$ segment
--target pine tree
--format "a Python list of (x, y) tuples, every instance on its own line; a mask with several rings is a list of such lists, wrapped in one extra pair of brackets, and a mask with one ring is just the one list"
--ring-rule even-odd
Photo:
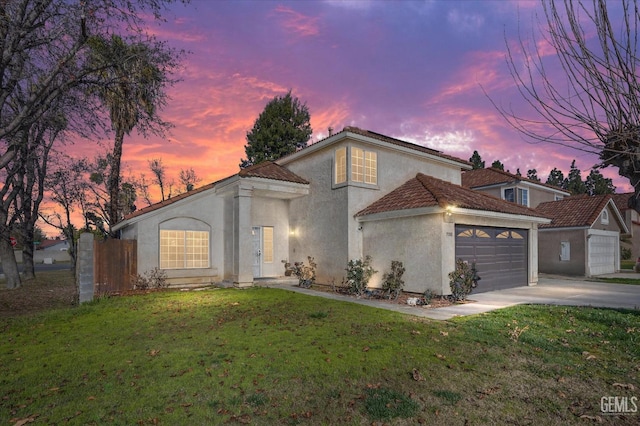
[(284, 97), (277, 96), (266, 105), (263, 111), (256, 120), (252, 129), (247, 134), (247, 143), (245, 147), (246, 159), (242, 159), (239, 167), (244, 168), (265, 161), (273, 161), (285, 155), (293, 153), (297, 150), (305, 147), (312, 133), (312, 129), (310, 125), (310, 116), (307, 106), (299, 101), (297, 97), (293, 97), (290, 90)]
[(589, 195), (596, 195), (611, 194), (615, 193), (616, 187), (612, 184), (612, 179), (604, 177), (597, 168), (593, 168), (590, 173), (587, 177), (585, 182), (586, 190)]
[(527, 177), (528, 179), (536, 182), (540, 182), (540, 180), (538, 176), (537, 175), (537, 171), (535, 168), (527, 171)]
[(473, 170), (474, 169), (481, 169), (485, 168), (485, 164), (477, 150), (474, 150), (473, 154), (468, 161), (472, 163)]
[(567, 185), (567, 180), (565, 179), (562, 171), (554, 167), (550, 172), (546, 182), (546, 184), (555, 186), (562, 189), (566, 189)]
[(504, 171), (504, 166), (499, 160), (495, 160), (492, 164), (491, 167), (496, 169)]
[(586, 194), (587, 190), (586, 186), (581, 177), (581, 171), (575, 165), (575, 160), (573, 160), (571, 166), (570, 171), (567, 178), (567, 185), (566, 189), (573, 195)]

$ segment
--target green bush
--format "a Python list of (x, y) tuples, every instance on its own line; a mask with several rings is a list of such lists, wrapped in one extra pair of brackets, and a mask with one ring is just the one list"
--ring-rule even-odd
[(405, 269), (402, 262), (393, 260), (391, 263), (391, 271), (384, 274), (382, 288), (385, 293), (389, 299), (396, 300), (401, 292), (404, 285), (404, 281), (402, 279)]
[(631, 259), (632, 253), (631, 249), (629, 248), (621, 247), (621, 259), (623, 260), (627, 260)]
[(475, 262), (473, 262), (471, 266), (467, 261), (463, 261), (461, 258), (456, 261), (456, 268), (453, 272), (449, 273), (451, 291), (453, 300), (456, 301), (464, 301), (471, 292), (477, 285), (477, 283), (480, 279), (476, 271)]
[(348, 261), (347, 274), (347, 279), (346, 283), (349, 294), (354, 294), (358, 296), (362, 296), (367, 287), (370, 278), (377, 272), (371, 266), (371, 256), (367, 255), (364, 259), (352, 260)]
[(317, 265), (315, 262), (313, 257), (308, 256), (308, 265), (305, 265), (304, 262), (295, 262), (293, 268), (293, 273), (298, 279), (300, 287), (309, 288), (315, 283), (316, 279), (316, 271)]

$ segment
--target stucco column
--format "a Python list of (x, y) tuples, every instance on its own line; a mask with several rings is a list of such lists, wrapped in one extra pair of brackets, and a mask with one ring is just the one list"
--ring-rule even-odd
[(529, 231), (529, 239), (528, 243), (529, 249), (529, 280), (528, 285), (531, 286), (538, 284), (538, 242), (538, 230), (537, 225), (533, 225)]
[(446, 295), (451, 294), (449, 275), (455, 268), (455, 221), (453, 216), (449, 213), (444, 213), (444, 219), (442, 223), (442, 231), (440, 236), (441, 240), (441, 281), (442, 285), (441, 290), (441, 294)]
[(234, 197), (234, 244), (233, 281), (235, 286), (240, 287), (253, 286), (253, 260), (252, 245), (251, 224), (252, 192), (251, 188), (238, 187), (237, 193)]

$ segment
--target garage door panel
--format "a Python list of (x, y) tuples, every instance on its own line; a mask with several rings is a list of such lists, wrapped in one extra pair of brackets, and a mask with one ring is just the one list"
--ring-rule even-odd
[(589, 267), (589, 275), (598, 275), (610, 273), (614, 273), (617, 269), (616, 258), (616, 247), (618, 243), (618, 238), (614, 236), (596, 235), (590, 235), (589, 240), (589, 253), (588, 257)]
[(518, 286), (527, 285), (528, 281), (528, 230), (513, 230), (505, 228), (477, 227), (461, 226), (456, 228), (456, 257), (470, 262), (476, 261), (476, 268), (481, 279), (475, 292), (488, 291)]

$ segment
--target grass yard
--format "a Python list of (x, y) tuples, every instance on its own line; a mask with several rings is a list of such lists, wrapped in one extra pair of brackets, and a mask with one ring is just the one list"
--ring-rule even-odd
[(640, 397), (640, 312), (544, 306), (519, 306), (486, 314), (443, 322), (421, 319), (384, 310), (308, 296), (279, 289), (255, 288), (246, 290), (220, 289), (192, 292), (164, 292), (133, 296), (108, 298), (73, 308), (59, 308), (38, 314), (0, 318), (0, 424), (197, 424), (310, 424), (435, 424), (450, 425), (509, 424), (582, 425), (601, 421), (605, 424), (639, 424), (640, 415), (614, 416), (600, 413), (602, 396)]

